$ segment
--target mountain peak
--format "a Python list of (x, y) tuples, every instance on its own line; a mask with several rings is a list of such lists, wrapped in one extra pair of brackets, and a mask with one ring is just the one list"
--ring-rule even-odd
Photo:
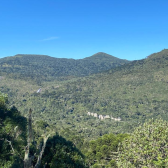
[(93, 55), (96, 55), (103, 54), (110, 55), (104, 52), (98, 52)]
[(113, 59), (122, 60), (118, 58), (106, 53), (102, 52), (97, 52), (99, 53), (96, 53), (91, 56), (85, 58), (83, 58), (87, 60), (90, 59), (88, 60), (93, 59)]
[(95, 56), (100, 57), (102, 57), (107, 56), (105, 57), (109, 56), (107, 57), (111, 56), (109, 57), (115, 57), (111, 55), (103, 52), (99, 52), (97, 53), (96, 53), (90, 57), (94, 56), (95, 58)]
[(106, 53), (102, 52), (97, 52), (99, 53), (96, 53), (93, 55), (89, 57), (84, 58), (84, 60), (94, 61), (92, 60), (96, 61), (95, 60), (99, 61), (97, 60), (101, 61), (99, 60), (103, 61), (107, 61), (108, 59), (108, 62), (118, 63), (122, 63), (120, 64), (124, 63), (128, 63), (130, 61), (127, 60), (118, 58)]

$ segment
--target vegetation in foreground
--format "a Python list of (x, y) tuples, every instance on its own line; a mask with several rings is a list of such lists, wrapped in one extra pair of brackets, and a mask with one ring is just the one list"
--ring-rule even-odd
[(155, 120), (151, 119), (142, 126), (137, 127), (131, 136), (129, 136), (129, 138), (120, 144), (119, 148), (118, 163), (118, 167), (125, 168), (132, 168), (143, 167), (154, 168), (152, 167), (160, 168), (164, 168), (168, 167), (168, 122), (160, 119), (159, 120)]
[[(42, 121), (33, 124), (33, 130), (34, 140), (31, 141), (28, 158), (32, 160), (31, 165), (26, 166), (24, 157), (28, 146), (26, 146), (30, 139), (30, 117), (28, 122), (24, 116), (23, 118), (15, 107), (9, 108), (7, 102), (7, 96), (0, 93), (0, 125), (1, 123), (0, 132), (0, 167), (7, 168), (21, 168), (34, 167), (36, 168), (44, 166), (48, 168), (65, 167), (73, 168), (82, 167), (104, 168), (111, 167), (135, 168), (137, 167), (162, 168), (167, 167), (168, 157), (167, 159), (168, 151), (168, 145), (167, 147), (168, 139), (168, 122), (161, 120), (150, 120), (143, 125), (136, 128), (134, 132), (131, 135), (121, 134), (116, 135), (112, 134), (107, 134), (95, 140), (90, 141), (88, 146), (81, 146), (81, 151), (73, 144), (75, 143), (69, 141), (57, 134), (54, 135), (53, 129), (49, 125)], [(45, 141), (42, 140), (46, 133), (52, 135)], [(42, 157), (39, 163), (39, 156)], [(39, 132), (34, 131), (38, 128)], [(29, 132), (27, 135), (27, 128)]]
[[(46, 125), (41, 122), (34, 126), (34, 129), (32, 129), (31, 114), (30, 112), (28, 122), (26, 118), (21, 116), (19, 111), (15, 107), (9, 108), (7, 104), (6, 105), (7, 100), (7, 96), (0, 93), (0, 167), (7, 168), (29, 168), (31, 167), (38, 168), (42, 167), (42, 163), (46, 167), (52, 167), (50, 168), (61, 167), (86, 167), (84, 161), (84, 155), (75, 147), (73, 143), (56, 134), (54, 135), (52, 128), (50, 132), (51, 134), (49, 139), (49, 132), (45, 129)], [(35, 132), (37, 126), (39, 131), (41, 126), (41, 131)], [(43, 131), (43, 134), (38, 134)]]

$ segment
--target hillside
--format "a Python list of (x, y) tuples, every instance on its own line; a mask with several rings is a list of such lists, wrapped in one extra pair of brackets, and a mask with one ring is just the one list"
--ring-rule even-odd
[[(129, 167), (135, 167), (139, 166), (152, 167), (168, 167), (166, 154), (167, 153), (167, 144), (162, 142), (167, 142), (168, 138), (167, 136), (168, 130), (167, 126), (168, 122), (161, 120), (157, 120), (149, 119), (144, 125), (137, 128), (130, 134), (106, 134), (95, 140), (88, 141), (82, 137), (73, 132), (68, 129), (64, 129), (61, 133), (64, 137), (60, 136), (60, 132), (56, 133), (56, 127), (54, 127), (43, 120), (36, 120), (32, 122), (32, 109), (29, 110), (28, 119), (22, 117), (16, 107), (9, 108), (8, 103), (7, 95), (0, 93), (0, 118), (1, 122), (0, 133), (0, 167), (15, 167), (19, 168), (26, 167), (44, 167), (48, 168), (63, 167), (78, 167), (82, 168), (93, 167), (103, 167), (107, 168), (112, 167)], [(32, 140), (32, 133), (34, 138)], [(42, 145), (42, 148), (38, 147)], [(147, 155), (149, 159), (146, 159)], [(142, 160), (145, 160), (143, 163)]]
[[(30, 82), (24, 81), (5, 78), (5, 77), (1, 79), (0, 88), (4, 93), (8, 93), (11, 100), (11, 104), (14, 104), (24, 115), (30, 107), (34, 109), (34, 118), (38, 120), (41, 119), (55, 126), (60, 133), (64, 130), (69, 130), (74, 131), (87, 139), (91, 139), (107, 133), (117, 133), (130, 132), (137, 126), (143, 123), (150, 118), (163, 118), (164, 120), (168, 120), (168, 99), (167, 95), (168, 91), (168, 50), (165, 50), (151, 55), (145, 59), (131, 62), (125, 65), (95, 75), (64, 81), (44, 82), (39, 85)], [(109, 114), (110, 119), (99, 119), (95, 113), (100, 116), (101, 115), (108, 117)], [(36, 93), (39, 88), (43, 89), (40, 93)], [(94, 113), (95, 116), (88, 115), (88, 112)], [(114, 121), (119, 119), (120, 117), (121, 121)]]
[(122, 65), (129, 62), (130, 61), (120, 59), (112, 56), (105, 53), (98, 53), (94, 55), (93, 56), (82, 59), (76, 60), (74, 59), (56, 58), (45, 55), (31, 55), (19, 54), (11, 57), (7, 57), (0, 59), (0, 74), (6, 74), (11, 77), (14, 77), (20, 79), (28, 79), (26, 80), (32, 79), (38, 81), (48, 81), (66, 77), (85, 76), (103, 71)]

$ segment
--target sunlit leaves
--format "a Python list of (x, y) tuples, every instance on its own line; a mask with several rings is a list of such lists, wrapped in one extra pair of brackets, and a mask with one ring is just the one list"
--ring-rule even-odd
[(142, 126), (138, 127), (134, 132), (128, 139), (121, 143), (119, 150), (120, 150), (119, 157), (118, 165), (125, 168), (128, 167), (141, 167), (145, 166), (150, 168), (159, 166), (162, 167), (168, 166), (167, 164), (168, 148), (168, 124), (167, 122), (160, 119), (155, 121), (151, 119)]

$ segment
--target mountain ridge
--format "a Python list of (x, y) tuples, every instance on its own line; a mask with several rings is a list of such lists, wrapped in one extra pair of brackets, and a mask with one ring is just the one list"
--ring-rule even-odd
[(14, 56), (10, 57), (1, 58), (0, 61), (0, 67), (1, 69), (0, 74), (9, 74), (12, 76), (20, 76), (31, 77), (35, 76), (35, 78), (41, 78), (41, 80), (47, 80), (49, 77), (51, 81), (57, 78), (71, 76), (79, 76), (77, 77), (85, 76), (107, 70), (124, 64), (130, 62), (128, 61), (117, 58), (105, 53), (100, 53), (96, 56), (96, 60), (94, 56), (88, 57), (85, 59), (77, 59), (79, 60), (64, 58), (57, 58), (46, 55), (24, 54), (18, 54)]
[(98, 52), (90, 56), (85, 56), (87, 57), (77, 59), (73, 58), (61, 58), (57, 57), (44, 54), (21, 54), (21, 53), (13, 55), (14, 56), (5, 56), (1, 58), (0, 59), (11, 57), (27, 56), (45, 56), (53, 58), (64, 59), (69, 59), (78, 60), (82, 60), (87, 58), (96, 57), (94, 56), (98, 57), (97, 56), (103, 57), (101, 56), (107, 56), (112, 57), (117, 59), (129, 61), (130, 60), (125, 59), (121, 59), (110, 54), (103, 52)]

